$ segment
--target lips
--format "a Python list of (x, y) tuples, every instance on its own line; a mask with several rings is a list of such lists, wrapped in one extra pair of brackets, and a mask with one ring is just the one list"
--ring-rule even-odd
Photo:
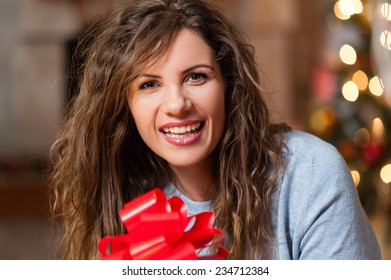
[(160, 130), (164, 137), (169, 143), (182, 146), (183, 145), (188, 145), (194, 142), (200, 138), (203, 126), (203, 122), (199, 121), (185, 121), (181, 122), (168, 123), (162, 126)]

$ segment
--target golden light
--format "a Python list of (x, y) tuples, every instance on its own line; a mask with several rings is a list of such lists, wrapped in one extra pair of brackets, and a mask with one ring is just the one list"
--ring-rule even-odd
[(391, 32), (387, 30), (385, 30), (380, 34), (380, 38), (379, 39), (381, 44), (385, 49), (390, 50), (391, 50)]
[(369, 82), (369, 89), (372, 94), (376, 96), (380, 96), (383, 94), (384, 90), (384, 88), (381, 79), (377, 76), (376, 76), (372, 78), (371, 79)]
[(363, 5), (361, 1), (359, 0), (352, 0), (352, 3), (354, 7), (354, 12), (355, 14), (359, 14), (363, 12)]
[(370, 140), (370, 136), (369, 131), (365, 128), (360, 128), (360, 129), (356, 131), (353, 137), (353, 140), (356, 145), (363, 148), (367, 146), (369, 144)]
[(343, 85), (342, 92), (343, 97), (347, 100), (351, 102), (352, 102), (356, 101), (359, 95), (359, 90), (356, 84), (352, 81), (349, 81)]
[(381, 14), (386, 20), (390, 20), (391, 22), (391, 4), (386, 3), (382, 3), (384, 4), (381, 4), (380, 9)]
[(336, 17), (342, 20), (346, 20), (350, 18), (350, 16), (346, 15), (343, 13), (341, 11), (339, 7), (339, 2), (336, 2), (334, 6), (334, 13)]
[(351, 174), (353, 178), (354, 183), (356, 187), (359, 185), (360, 181), (360, 174), (359, 172), (355, 170), (351, 170)]
[(359, 70), (355, 72), (352, 78), (352, 81), (356, 84), (359, 89), (360, 90), (364, 90), (367, 88), (368, 84), (368, 78), (366, 74), (361, 70)]
[(347, 44), (346, 44), (342, 46), (339, 52), (340, 59), (346, 64), (348, 65), (352, 65), (356, 62), (357, 56), (355, 49), (351, 46)]
[(381, 139), (383, 137), (384, 133), (384, 125), (381, 119), (379, 118), (375, 118), (372, 122), (372, 134), (375, 139)]
[(380, 176), (383, 181), (383, 182), (387, 184), (391, 182), (391, 164), (388, 164), (383, 167), (382, 168), (380, 172)]
[(318, 134), (322, 134), (327, 133), (327, 131), (331, 128), (335, 121), (335, 113), (332, 108), (326, 107), (324, 108), (316, 111), (311, 115), (310, 120), (310, 125), (313, 130)]
[(347, 16), (350, 16), (354, 14), (355, 12), (355, 8), (353, 2), (350, 0), (340, 0), (339, 2), (338, 0), (339, 11), (340, 9), (341, 13)]

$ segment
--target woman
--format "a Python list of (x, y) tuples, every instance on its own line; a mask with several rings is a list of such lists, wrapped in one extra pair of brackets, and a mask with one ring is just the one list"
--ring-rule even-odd
[(95, 24), (88, 38), (89, 46), (79, 95), (74, 101), (67, 119), (51, 151), (54, 167), (51, 186), (53, 197), (53, 213), (64, 220), (64, 258), (79, 259), (97, 258), (97, 243), (102, 236), (121, 234), (125, 230), (117, 214), (124, 203), (156, 187), (162, 188), (168, 197), (178, 195), (186, 202), (190, 214), (210, 210), (216, 214), (216, 225), (227, 233), (226, 244), (231, 259), (353, 259), (380, 258), (378, 245), (368, 221), (361, 207), (349, 172), (340, 156), (331, 146), (308, 134), (292, 131), (284, 124), (272, 124), (269, 119), (269, 112), (261, 96), (260, 80), (251, 48), (245, 41), (239, 31), (219, 13), (198, 0), (148, 0), (130, 2), (122, 6), (110, 17)]

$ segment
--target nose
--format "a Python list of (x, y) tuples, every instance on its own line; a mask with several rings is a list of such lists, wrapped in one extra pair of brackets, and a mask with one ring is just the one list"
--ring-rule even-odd
[(182, 87), (178, 86), (167, 87), (164, 93), (164, 97), (162, 105), (162, 109), (164, 113), (168, 115), (179, 116), (183, 115), (190, 111), (193, 105), (191, 100), (187, 95), (186, 89)]

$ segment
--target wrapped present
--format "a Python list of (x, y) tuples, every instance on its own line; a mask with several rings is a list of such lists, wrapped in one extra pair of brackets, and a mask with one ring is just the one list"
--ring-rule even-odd
[[(224, 237), (223, 230), (213, 227), (214, 215), (212, 212), (204, 212), (191, 216), (187, 217), (187, 208), (184, 202), (180, 198), (175, 196), (167, 200), (164, 193), (161, 189), (157, 188), (127, 203), (120, 212), (120, 217), (126, 228), (127, 234), (115, 236), (108, 236), (101, 239), (98, 245), (98, 249), (103, 256), (99, 259), (133, 260), (179, 260), (202, 259), (212, 259), (216, 260), (225, 258), (228, 252), (224, 247), (219, 246)], [(209, 249), (210, 255), (200, 256), (196, 253), (203, 249)]]

